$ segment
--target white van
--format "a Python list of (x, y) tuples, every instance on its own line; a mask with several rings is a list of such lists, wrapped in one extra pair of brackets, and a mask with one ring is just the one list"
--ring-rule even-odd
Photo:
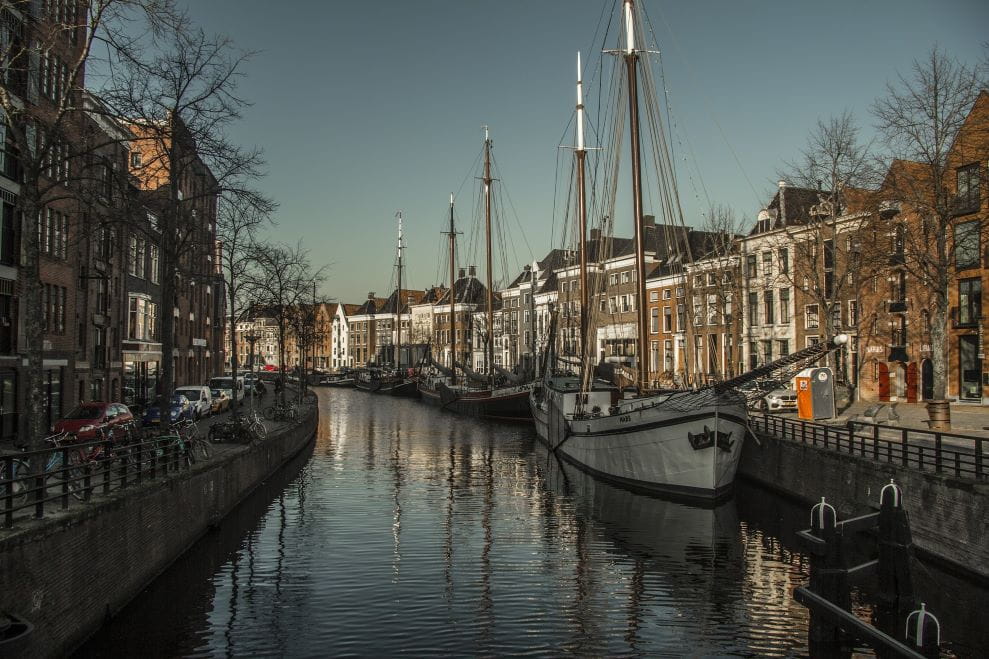
[(219, 376), (210, 379), (206, 386), (212, 389), (218, 389), (225, 392), (229, 398), (234, 399), (234, 390), (236, 390), (238, 400), (243, 399), (244, 381), (243, 376), (238, 376), (234, 378), (230, 376)]
[(212, 397), (210, 387), (206, 386), (190, 385), (175, 388), (174, 395), (183, 395), (189, 400), (192, 405), (194, 416), (197, 420), (203, 417), (210, 415), (212, 408)]

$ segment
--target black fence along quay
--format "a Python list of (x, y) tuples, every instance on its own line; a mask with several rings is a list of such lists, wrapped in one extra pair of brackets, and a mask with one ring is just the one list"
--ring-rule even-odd
[(871, 460), (877, 463), (890, 464), (919, 471), (977, 480), (987, 480), (984, 451), (986, 438), (962, 434), (863, 422), (849, 422), (843, 426), (824, 424), (770, 414), (753, 413), (749, 418), (752, 429), (787, 440), (814, 446), (839, 453)]

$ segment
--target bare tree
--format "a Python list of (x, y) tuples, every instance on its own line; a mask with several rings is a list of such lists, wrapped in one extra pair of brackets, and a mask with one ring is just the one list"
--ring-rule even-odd
[[(248, 307), (245, 284), (253, 255), (258, 251), (257, 231), (269, 221), (276, 204), (258, 193), (246, 196), (221, 197), (217, 215), (218, 254), (224, 274), (228, 308), (231, 372), (236, 375), (238, 368), (237, 335), (236, 328), (237, 320)], [(236, 389), (234, 389), (231, 407), (236, 408), (238, 403)]]
[[(858, 324), (850, 309), (861, 309), (859, 296), (864, 266), (875, 261), (862, 253), (873, 244), (860, 238), (871, 221), (872, 190), (878, 182), (877, 169), (869, 145), (861, 143), (859, 126), (852, 113), (845, 111), (840, 115), (818, 120), (797, 160), (788, 163), (781, 177), (816, 193), (816, 203), (811, 205), (806, 223), (786, 226), (785, 240), (791, 244), (793, 263), (789, 271), (780, 275), (819, 308), (819, 322), (827, 338)], [(843, 346), (840, 356), (827, 355), (826, 361), (837, 359), (838, 382), (848, 383), (848, 346)], [(854, 303), (843, 310), (848, 301)]]
[[(46, 397), (43, 387), (44, 336), (47, 330), (40, 265), (41, 246), (39, 223), (45, 207), (80, 202), (80, 187), (91, 174), (90, 161), (105, 161), (100, 153), (118, 137), (103, 134), (99, 139), (82, 139), (91, 98), (84, 91), (86, 67), (98, 43), (119, 54), (133, 45), (135, 36), (176, 22), (178, 17), (168, 0), (95, 0), (42, 4), (22, 0), (4, 3), (0, 10), (2, 79), (0, 83), (0, 123), (4, 173), (21, 184), (14, 209), (20, 220), (20, 297), (24, 315), (22, 354), (26, 356), (24, 415), (27, 444), (34, 449), (42, 448), (46, 427)], [(78, 235), (81, 226), (74, 222), (71, 230)]]
[(899, 214), (898, 221), (903, 222), (903, 266), (920, 287), (930, 292), (932, 302), (930, 330), (934, 399), (945, 399), (947, 376), (947, 333), (949, 310), (949, 286), (954, 260), (954, 242), (951, 238), (956, 207), (951, 193), (949, 155), (955, 139), (981, 89), (979, 72), (976, 68), (967, 66), (935, 47), (921, 60), (914, 60), (910, 76), (899, 75), (896, 81), (887, 85), (886, 95), (873, 104), (872, 110), (891, 156), (902, 162), (894, 162), (887, 175), (882, 192), (892, 204), (886, 206), (890, 216)]
[[(293, 247), (282, 245), (264, 245), (252, 250), (252, 266), (243, 279), (257, 310), (275, 320), (278, 332), (279, 378), (281, 384), (281, 403), (285, 404), (285, 386), (286, 340), (293, 329), (301, 327), (303, 315), (299, 312), (306, 306), (312, 306), (313, 282), (320, 283), (324, 277), (324, 268), (313, 271), (307, 251), (300, 245)], [(302, 340), (307, 340), (307, 332), (301, 331)]]
[(271, 202), (256, 193), (251, 184), (260, 176), (263, 163), (259, 150), (233, 144), (225, 130), (239, 119), (248, 102), (238, 95), (237, 84), (251, 52), (237, 50), (230, 40), (221, 36), (210, 36), (184, 22), (165, 29), (160, 41), (140, 56), (126, 52), (116, 59), (102, 97), (115, 114), (128, 124), (133, 134), (132, 148), (141, 154), (141, 167), (133, 172), (142, 191), (139, 201), (154, 208), (158, 216), (156, 229), (161, 232), (161, 288), (164, 311), (159, 322), (163, 359), (159, 391), (160, 403), (164, 403), (174, 387), (173, 340), (174, 317), (170, 311), (180, 290), (192, 283), (212, 280), (212, 265), (205, 255), (214, 253), (217, 200), (221, 197), (244, 208), (267, 208)]
[(708, 209), (701, 227), (705, 233), (705, 253), (699, 256), (691, 268), (691, 272), (703, 273), (708, 279), (713, 278), (714, 287), (705, 288), (704, 293), (707, 297), (704, 301), (709, 321), (713, 319), (723, 326), (725, 335), (731, 343), (725, 347), (725, 363), (720, 365), (720, 377), (725, 378), (733, 377), (736, 373), (735, 368), (738, 362), (734, 358), (740, 347), (742, 322), (741, 305), (743, 298), (743, 292), (738, 241), (744, 229), (744, 225), (731, 208), (719, 205)]

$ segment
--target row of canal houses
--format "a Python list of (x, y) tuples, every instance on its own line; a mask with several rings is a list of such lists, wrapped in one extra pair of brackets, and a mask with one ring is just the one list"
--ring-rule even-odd
[[(919, 281), (910, 245), (924, 236), (921, 215), (892, 196), (890, 180), (917, 173), (913, 163), (894, 162), (881, 189), (824, 191), (779, 184), (776, 193), (743, 234), (673, 227), (645, 217), (646, 263), (650, 350), (646, 358), (652, 387), (687, 386), (728, 378), (840, 333), (850, 334), (849, 344), (828, 361), (839, 381), (861, 400), (917, 401), (932, 398), (934, 376), (931, 358), (933, 292)], [(395, 292), (383, 299), (371, 292), (362, 304), (327, 304), (318, 312), (320, 344), (310, 366), (327, 369), (394, 363), (398, 323), (402, 325), (403, 366), (415, 366), (430, 345), (435, 360), (450, 366), (450, 332), (456, 333), (457, 361), (485, 373), (486, 291), (473, 266), (461, 269), (453, 287), (454, 305), (451, 319), (450, 286)], [(948, 277), (950, 312), (947, 328), (947, 397), (963, 401), (989, 404), (989, 370), (986, 366), (982, 291), (989, 283), (989, 247), (986, 194), (989, 154), (989, 93), (981, 94), (953, 148), (945, 186), (957, 201), (949, 243), (952, 263)], [(554, 249), (495, 292), (494, 365), (514, 371), (529, 367), (552, 338), (562, 359), (576, 362), (582, 350), (578, 255), (573, 251)], [(588, 245), (590, 288), (587, 353), (600, 363), (635, 365), (637, 306), (632, 238), (606, 237), (592, 229)], [(550, 337), (552, 310), (558, 311), (554, 337)]]

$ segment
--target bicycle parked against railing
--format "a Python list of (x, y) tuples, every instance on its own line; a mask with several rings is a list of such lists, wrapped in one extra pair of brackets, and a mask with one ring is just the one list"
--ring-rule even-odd
[(263, 409), (264, 418), (276, 421), (290, 421), (295, 422), (298, 417), (298, 412), (296, 406), (292, 405), (283, 406), (279, 404), (274, 404)]
[(236, 441), (248, 441), (252, 444), (256, 444), (267, 438), (267, 430), (263, 422), (253, 409), (246, 414), (235, 414), (229, 421), (212, 424), (208, 432), (210, 442), (218, 442), (227, 440)]
[[(56, 496), (61, 493), (63, 483), (67, 483), (68, 492), (76, 499), (81, 500), (85, 499), (85, 473), (83, 468), (86, 463), (98, 460), (102, 453), (102, 449), (98, 444), (76, 447), (70, 446), (72, 436), (65, 432), (48, 436), (44, 440), (51, 448), (43, 467), (45, 497)], [(6, 495), (9, 480), (14, 505), (20, 506), (26, 503), (28, 495), (36, 489), (29, 477), (31, 473), (28, 461), (20, 458), (2, 458), (0, 464), (0, 494)], [(10, 475), (7, 471), (9, 462)]]
[(191, 419), (186, 419), (171, 426), (182, 438), (188, 445), (190, 457), (193, 463), (199, 459), (204, 461), (209, 459), (211, 452), (211, 448), (207, 439), (199, 432), (199, 428), (197, 423)]

